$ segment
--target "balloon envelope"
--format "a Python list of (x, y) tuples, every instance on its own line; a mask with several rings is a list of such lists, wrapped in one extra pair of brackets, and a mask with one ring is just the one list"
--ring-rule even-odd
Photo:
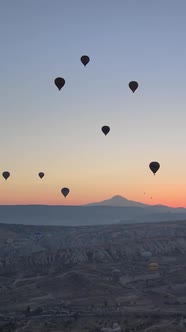
[(9, 177), (10, 175), (11, 174), (7, 171), (4, 171), (2, 174), (2, 175), (6, 181)]
[(156, 263), (150, 263), (149, 265), (149, 269), (152, 271), (157, 271), (159, 267), (160, 266)]
[(81, 61), (85, 67), (88, 63), (89, 63), (90, 59), (87, 55), (83, 55), (81, 58)]
[(43, 172), (39, 172), (38, 175), (41, 179), (44, 177), (44, 173)]
[(145, 251), (141, 253), (142, 256), (148, 259), (152, 257), (152, 253), (149, 251)]
[(158, 162), (154, 161), (150, 163), (149, 166), (150, 170), (154, 173), (155, 176), (155, 173), (159, 170), (160, 166), (160, 164)]
[(69, 193), (70, 192), (69, 188), (64, 187), (64, 188), (61, 189), (61, 192), (65, 198)]
[(103, 126), (102, 128), (102, 132), (106, 135), (109, 133), (110, 129), (110, 127), (108, 126)]
[(59, 77), (55, 79), (54, 82), (57, 87), (59, 90), (60, 91), (65, 84), (65, 80), (63, 78)]
[(134, 81), (130, 81), (132, 82), (129, 82), (129, 87), (132, 91), (134, 93), (138, 87), (138, 82)]

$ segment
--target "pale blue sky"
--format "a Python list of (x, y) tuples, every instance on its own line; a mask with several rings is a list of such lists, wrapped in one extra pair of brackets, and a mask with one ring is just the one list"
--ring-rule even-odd
[[(120, 169), (125, 169), (125, 176), (132, 179), (134, 172), (140, 178), (140, 171), (152, 160), (157, 160), (164, 165), (162, 172), (165, 179), (168, 164), (172, 163), (168, 181), (179, 182), (180, 175), (185, 175), (186, 161), (186, 52), (186, 0), (92, 0), (49, 0), (5, 0), (0, 3), (0, 43), (1, 47), (0, 76), (1, 97), (0, 102), (1, 126), (0, 135), (1, 157), (1, 170), (8, 169), (19, 175), (24, 174), (31, 181), (33, 172), (44, 168), (49, 172), (58, 172), (62, 169), (68, 179), (78, 177), (78, 172), (84, 170), (84, 176), (94, 176), (95, 167), (103, 174), (110, 169), (108, 179)], [(66, 81), (65, 87), (59, 92), (52, 81), (59, 76), (64, 77)], [(139, 87), (134, 96), (128, 87), (128, 83), (131, 79), (139, 82)], [(90, 55), (90, 62), (85, 69), (80, 61), (82, 54)], [(109, 125), (112, 131), (104, 138), (100, 130), (103, 125)], [(81, 175), (79, 185), (83, 180)]]

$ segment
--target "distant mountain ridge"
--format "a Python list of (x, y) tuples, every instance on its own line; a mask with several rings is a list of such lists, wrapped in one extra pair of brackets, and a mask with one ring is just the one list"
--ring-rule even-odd
[(171, 221), (186, 220), (186, 208), (176, 208), (160, 205), (150, 205), (133, 201), (119, 195), (116, 195), (109, 199), (99, 202), (76, 206), (67, 206), (63, 205), (59, 206), (47, 205), (0, 205), (0, 223), (26, 224), (27, 225), (52, 225), (75, 226), (84, 225), (88, 226), (93, 225), (104, 225), (120, 223), (135, 223)]
[[(143, 203), (130, 200), (120, 195), (116, 195), (112, 197), (112, 198), (104, 200), (100, 202), (99, 202), (90, 203), (83, 206), (112, 206), (129, 207), (151, 207), (154, 205), (151, 205)], [(154, 206), (160, 207), (164, 207), (169, 208), (168, 206), (160, 205), (156, 205)]]

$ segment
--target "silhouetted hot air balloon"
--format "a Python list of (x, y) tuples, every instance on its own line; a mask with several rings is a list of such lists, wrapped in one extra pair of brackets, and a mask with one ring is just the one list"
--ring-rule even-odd
[(150, 170), (154, 173), (155, 176), (155, 173), (159, 170), (160, 166), (160, 164), (158, 162), (154, 161), (150, 163), (149, 166)]
[(102, 127), (102, 131), (106, 136), (110, 131), (110, 127), (108, 126), (104, 126)]
[(38, 175), (41, 179), (43, 178), (45, 174), (43, 172), (39, 172)]
[(2, 175), (6, 181), (9, 177), (10, 175), (11, 174), (7, 171), (4, 171), (2, 174)]
[(54, 82), (57, 87), (59, 90), (60, 91), (65, 84), (65, 80), (63, 78), (59, 77), (55, 79)]
[(61, 189), (61, 192), (64, 196), (65, 197), (69, 194), (70, 190), (67, 188), (65, 187)]
[(88, 63), (89, 63), (90, 59), (87, 55), (83, 55), (81, 58), (81, 61), (85, 67)]
[(130, 81), (132, 82), (129, 82), (129, 87), (132, 91), (134, 93), (138, 87), (138, 82), (134, 81)]

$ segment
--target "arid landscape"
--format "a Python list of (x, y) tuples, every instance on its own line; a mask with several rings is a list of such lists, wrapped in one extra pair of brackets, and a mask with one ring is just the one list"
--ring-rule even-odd
[[(86, 226), (71, 227), (59, 226), (33, 226), (0, 224), (0, 304), (1, 312), (0, 321), (1, 331), (95, 331), (186, 331), (186, 221), (147, 224)], [(157, 270), (152, 271), (148, 265), (153, 262), (158, 264)]]
[(0, 0), (0, 88), (1, 92), (0, 161), (0, 332), (186, 332), (186, 98), (186, 0), (175, 1), (83, 0)]

